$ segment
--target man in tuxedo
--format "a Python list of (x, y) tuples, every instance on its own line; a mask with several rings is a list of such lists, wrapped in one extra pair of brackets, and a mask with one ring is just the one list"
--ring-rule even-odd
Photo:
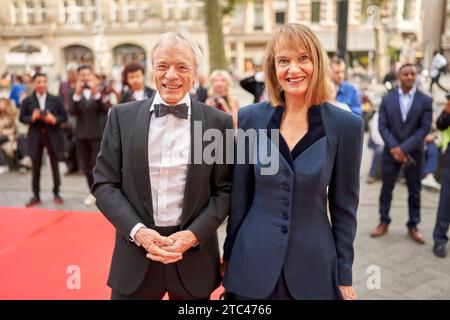
[[(95, 160), (99, 150), (108, 111), (108, 108), (102, 100), (101, 94), (95, 80), (95, 76), (90, 66), (86, 65), (81, 65), (77, 71), (78, 77), (71, 105), (69, 111), (70, 114), (76, 117), (76, 125), (75, 129), (76, 147), (78, 153), (79, 161), (87, 180), (88, 188), (91, 189), (93, 182), (93, 169), (95, 165)], [(84, 201), (85, 205), (89, 206), (95, 204), (95, 199), (91, 193)]]
[(67, 120), (66, 112), (62, 103), (58, 97), (52, 95), (47, 92), (47, 76), (42, 73), (36, 73), (33, 77), (34, 91), (31, 95), (24, 99), (20, 107), (20, 121), (29, 125), (27, 137), (28, 153), (32, 160), (32, 186), (33, 196), (25, 206), (29, 207), (41, 204), (40, 195), (40, 174), (43, 151), (45, 147), (49, 155), (52, 170), (54, 187), (53, 186), (54, 202), (58, 204), (63, 204), (63, 199), (59, 196), (60, 178), (58, 165), (58, 161), (64, 150), (64, 137), (60, 125)]
[(209, 129), (220, 130), (224, 136), (222, 148), (227, 144), (225, 130), (233, 128), (232, 118), (226, 114), (192, 99), (189, 94), (197, 76), (202, 52), (184, 33), (170, 32), (163, 35), (152, 50), (151, 56), (157, 92), (153, 98), (129, 103), (111, 109), (94, 172), (94, 183), (92, 190), (98, 207), (116, 229), (115, 245), (108, 283), (112, 290), (112, 299), (161, 299), (167, 291), (170, 299), (209, 299), (210, 293), (219, 286), (221, 279), (219, 270), (220, 256), (218, 244), (217, 229), (225, 219), (229, 208), (231, 169), (220, 155), (213, 162), (197, 161), (206, 146), (198, 134), (199, 127), (202, 133)]
[(382, 158), (382, 187), (380, 197), (380, 223), (371, 234), (372, 238), (384, 235), (388, 230), (388, 226), (391, 221), (389, 214), (393, 191), (399, 171), (403, 168), (407, 183), (408, 195), (409, 219), (407, 223), (408, 235), (415, 241), (421, 244), (425, 242), (417, 227), (420, 221), (421, 168), (423, 159), (423, 149), (424, 139), (431, 129), (432, 113), (432, 98), (419, 91), (415, 86), (417, 71), (415, 66), (411, 64), (405, 64), (398, 70), (398, 79), (400, 86), (383, 97), (379, 112), (379, 131), (385, 143), (385, 147)]
[(145, 72), (144, 68), (141, 64), (136, 62), (132, 62), (125, 66), (123, 73), (123, 81), (129, 88), (129, 90), (125, 92), (121, 98), (120, 103), (122, 103), (134, 101), (138, 101), (150, 98), (154, 95), (155, 91), (150, 88), (145, 86), (144, 82)]

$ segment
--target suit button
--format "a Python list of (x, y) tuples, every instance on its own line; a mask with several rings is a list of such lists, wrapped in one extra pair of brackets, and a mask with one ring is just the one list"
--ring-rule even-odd
[(290, 177), (291, 174), (289, 170), (285, 170), (284, 173), (284, 174), (286, 177)]
[(285, 199), (280, 199), (280, 202), (286, 206), (289, 206), (290, 204), (289, 200)]
[(291, 189), (290, 186), (286, 184), (282, 184), (280, 187), (281, 189), (287, 191), (288, 193)]
[(288, 232), (288, 228), (286, 226), (282, 226), (284, 227), (281, 227), (281, 231), (282, 233), (287, 234)]
[(283, 212), (283, 216), (284, 220), (289, 220), (289, 214), (285, 212), (284, 214)]

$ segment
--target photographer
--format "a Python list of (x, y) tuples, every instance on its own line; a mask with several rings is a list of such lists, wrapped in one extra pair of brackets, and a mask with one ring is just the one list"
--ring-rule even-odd
[(53, 191), (55, 203), (62, 205), (63, 201), (59, 194), (60, 176), (58, 166), (58, 161), (59, 157), (64, 150), (64, 139), (60, 124), (67, 120), (67, 116), (63, 105), (59, 98), (48, 93), (47, 90), (47, 76), (42, 73), (36, 73), (33, 77), (34, 92), (23, 101), (20, 107), (20, 122), (30, 125), (27, 136), (28, 152), (32, 160), (32, 186), (33, 196), (25, 206), (30, 207), (41, 203), (39, 192), (40, 192), (40, 172), (44, 147), (47, 148), (50, 160), (54, 184)]
[[(86, 177), (89, 190), (93, 182), (93, 169), (95, 165), (96, 157), (100, 149), (100, 145), (104, 127), (106, 123), (108, 108), (102, 100), (102, 96), (100, 92), (100, 88), (96, 82), (95, 76), (91, 67), (87, 65), (81, 65), (77, 71), (77, 81), (73, 97), (73, 101), (69, 109), (69, 113), (76, 117), (77, 121), (75, 130), (76, 144), (80, 164)], [(85, 205), (90, 206), (94, 204), (95, 199), (90, 193), (84, 201)]]

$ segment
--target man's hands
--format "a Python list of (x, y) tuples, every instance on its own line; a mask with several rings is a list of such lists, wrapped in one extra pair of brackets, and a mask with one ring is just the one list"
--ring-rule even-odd
[(31, 119), (31, 123), (32, 121), (33, 123), (39, 119), (40, 119), (41, 115), (41, 113), (40, 109), (36, 108), (35, 108), (32, 113)]
[(95, 96), (97, 92), (97, 89), (93, 81), (89, 81), (85, 82), (80, 80), (77, 80), (75, 88), (75, 95), (80, 96), (81, 96), (86, 85), (91, 92), (92, 96)]
[(166, 246), (171, 246), (175, 242), (167, 237), (162, 236), (154, 230), (147, 228), (140, 228), (135, 235), (135, 239), (139, 244), (145, 248), (148, 253), (146, 258), (166, 264), (176, 262), (182, 258), (182, 254), (178, 252), (170, 252), (162, 249), (161, 247)]
[(343, 300), (356, 300), (356, 298), (357, 296), (355, 291), (352, 286), (339, 286), (339, 289), (342, 296)]
[(182, 254), (194, 245), (198, 243), (197, 237), (189, 230), (180, 231), (173, 234), (168, 237), (161, 236), (157, 231), (147, 228), (140, 228), (135, 235), (135, 240), (146, 249), (148, 253), (146, 257), (154, 261), (160, 262), (165, 264), (174, 263), (182, 259)]
[(390, 152), (392, 156), (393, 156), (395, 160), (403, 164), (409, 163), (408, 162), (408, 158), (404, 152), (399, 148), (401, 147), (396, 147), (391, 149), (390, 148)]
[(56, 117), (55, 117), (51, 112), (47, 111), (44, 116), (41, 117), (43, 121), (51, 125), (56, 125), (57, 121)]
[(198, 239), (197, 238), (193, 233), (192, 231), (188, 230), (184, 230), (175, 233), (169, 236), (169, 239), (173, 240), (173, 244), (169, 246), (165, 246), (161, 248), (165, 250), (166, 250), (170, 252), (178, 252), (182, 254), (189, 249), (198, 243)]
[(47, 110), (44, 114), (39, 108), (35, 108), (32, 113), (31, 120), (33, 123), (37, 121), (37, 120), (41, 120), (51, 125), (56, 125), (57, 121), (56, 117), (50, 112)]

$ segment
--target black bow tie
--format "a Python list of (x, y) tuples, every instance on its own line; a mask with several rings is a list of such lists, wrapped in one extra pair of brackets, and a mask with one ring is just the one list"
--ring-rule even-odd
[(189, 108), (186, 103), (182, 103), (174, 106), (170, 106), (163, 104), (155, 104), (154, 107), (155, 113), (155, 117), (160, 117), (164, 116), (168, 114), (172, 114), (177, 117), (183, 119), (188, 119), (188, 110)]

